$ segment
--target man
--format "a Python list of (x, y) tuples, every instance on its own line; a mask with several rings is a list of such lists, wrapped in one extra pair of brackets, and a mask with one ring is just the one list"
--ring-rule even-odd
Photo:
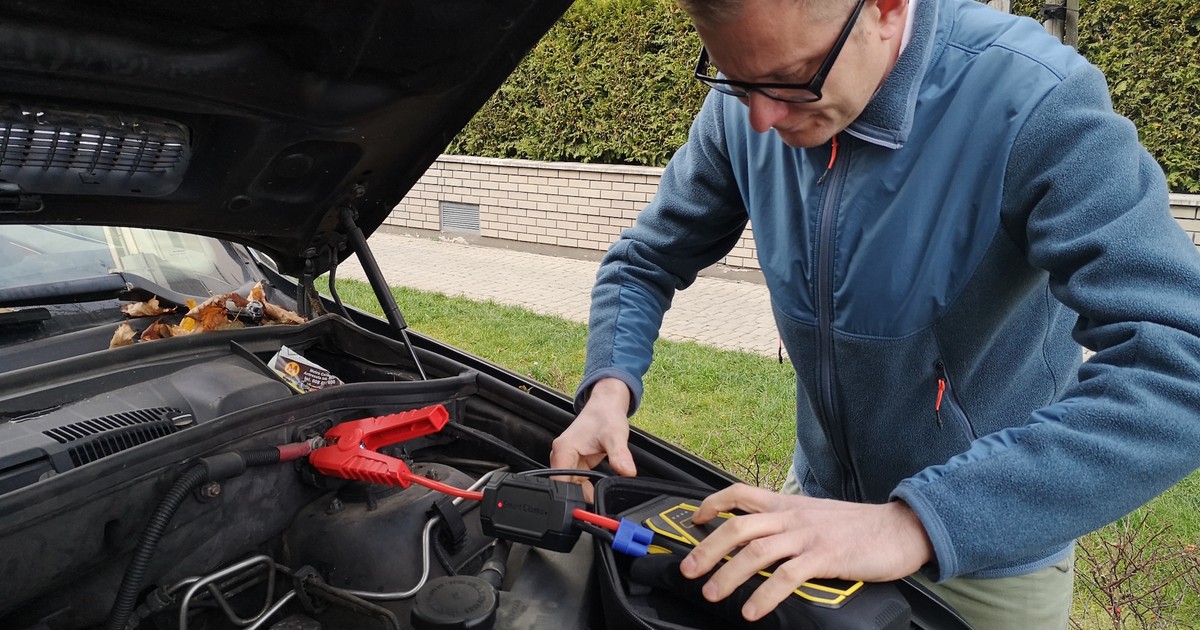
[[(604, 258), (593, 294), (586, 376), (577, 395), (578, 418), (553, 444), (554, 468), (593, 467), (605, 458), (623, 476), (637, 473), (626, 440), (662, 315), (674, 293), (727, 253), (749, 219), (780, 332), (798, 375), (797, 441), (791, 482), (805, 497), (735, 485), (706, 499), (696, 519), (704, 523), (721, 510), (744, 510), (691, 553), (680, 569), (689, 579), (703, 576), (738, 545), (745, 548), (706, 580), (705, 598), (719, 601), (760, 568), (784, 562), (741, 609), (750, 621), (765, 615), (808, 577), (892, 580), (918, 572), (979, 628), (1065, 628), (1071, 599), (1073, 539), (1134, 509), (1200, 466), (1200, 256), (1170, 215), (1164, 178), (1127, 121), (1112, 113), (1103, 76), (1072, 50), (1051, 39), (1031, 20), (1008, 16), (970, 0), (681, 0), (704, 44), (696, 76), (713, 88), (682, 147), (665, 170), (658, 195)], [(1085, 365), (1076, 342), (1098, 353)]]

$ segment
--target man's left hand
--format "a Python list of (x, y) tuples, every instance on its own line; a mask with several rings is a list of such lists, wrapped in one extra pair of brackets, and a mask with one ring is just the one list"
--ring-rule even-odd
[(681, 573), (690, 580), (704, 575), (738, 547), (743, 548), (714, 573), (702, 589), (705, 599), (716, 602), (726, 597), (758, 571), (782, 561), (771, 577), (758, 587), (741, 610), (747, 621), (756, 621), (774, 609), (802, 583), (813, 578), (833, 578), (879, 582), (894, 580), (910, 575), (933, 558), (932, 545), (918, 517), (904, 502), (896, 501), (881, 505), (854, 503), (776, 493), (739, 483), (705, 498), (693, 519), (701, 525), (713, 519), (720, 512), (736, 509), (749, 513), (734, 517), (715, 530), (688, 555), (681, 565)]

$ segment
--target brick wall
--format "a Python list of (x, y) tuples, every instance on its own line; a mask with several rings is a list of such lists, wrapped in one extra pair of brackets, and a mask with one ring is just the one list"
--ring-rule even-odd
[[(396, 227), (442, 231), (440, 203), (473, 204), (479, 207), (478, 236), (521, 242), (605, 252), (624, 228), (632, 226), (639, 211), (653, 198), (662, 172), (661, 168), (541, 162), (443, 155), (393, 211), (384, 224)], [(758, 269), (752, 236), (748, 230), (723, 262), (729, 266)]]
[[(441, 203), (478, 206), (478, 236), (542, 245), (604, 251), (617, 238), (621, 230), (633, 224), (640, 209), (653, 197), (662, 172), (661, 168), (555, 163), (442, 155), (391, 214), (385, 224), (400, 228), (453, 232), (464, 227), (443, 228)], [(1172, 213), (1200, 248), (1200, 195), (1171, 195)], [(733, 267), (758, 269), (752, 236), (748, 230), (722, 263)]]
[(1190, 236), (1193, 243), (1200, 247), (1200, 195), (1192, 195), (1172, 194), (1170, 198), (1172, 214)]

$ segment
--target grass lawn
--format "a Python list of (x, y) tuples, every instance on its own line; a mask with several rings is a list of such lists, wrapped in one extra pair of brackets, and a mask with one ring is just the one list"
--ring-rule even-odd
[[(790, 364), (749, 353), (719, 350), (691, 342), (658, 341), (654, 361), (645, 379), (645, 402), (633, 420), (635, 425), (685, 448), (758, 485), (775, 489), (782, 482), (794, 441), (795, 377)], [(1076, 596), (1071, 625), (1080, 628), (1200, 628), (1200, 473), (1195, 473), (1132, 515), (1080, 540), (1077, 556)], [(561, 318), (538, 315), (519, 308), (401, 288), (392, 289), (409, 327), (570, 394), (582, 378), (587, 327)], [(338, 282), (339, 293), (347, 303), (381, 316), (373, 294), (367, 284), (345, 280)]]
[[(660, 340), (655, 347), (655, 361), (646, 377), (644, 402), (633, 420), (635, 425), (681, 446), (754, 483), (768, 487), (781, 485), (794, 445), (795, 377), (790, 364), (748, 353), (718, 350), (692, 342), (680, 343)], [(570, 394), (582, 379), (585, 356), (586, 326), (559, 318), (539, 315), (523, 309), (396, 287), (393, 292), (410, 328), (460, 348)], [(381, 316), (370, 287), (363, 283), (341, 279), (337, 290), (346, 303)]]

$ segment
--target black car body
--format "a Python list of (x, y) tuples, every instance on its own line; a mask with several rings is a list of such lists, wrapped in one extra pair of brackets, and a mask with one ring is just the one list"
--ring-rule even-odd
[[(402, 591), (453, 569), (479, 573), (491, 540), (468, 510), (456, 540), (429, 541), (430, 512), (439, 494), (415, 485), (403, 490), (323, 476), (304, 460), (262, 463), (252, 455), (279, 445), (309, 444), (342, 423), (440, 404), (450, 412), (446, 428), (379, 448), (424, 476), (466, 488), (496, 465), (524, 471), (546, 465), (551, 441), (574, 417), (564, 394), (407, 329), (365, 244), (368, 236), (569, 3), (562, 0), (453, 0), (442, 2), (280, 0), (195, 2), (14, 0), (0, 7), (0, 254), (11, 278), (0, 287), (0, 628), (347, 628), (415, 625), (412, 599), (361, 595)], [(622, 615), (601, 606), (596, 547), (579, 543), (564, 553), (515, 544), (489, 622), (497, 627), (617, 627)], [(247, 294), (255, 284), (266, 287), (266, 300), (307, 318), (301, 325), (244, 327), (109, 348), (115, 328), (127, 321), (141, 335), (158, 318), (179, 325), (190, 302), (225, 293)], [(631, 440), (642, 477), (717, 488), (735, 480), (730, 474), (637, 430)], [(365, 265), (388, 316), (385, 322), (318, 296), (312, 282), (354, 252)], [(343, 385), (298, 394), (267, 363), (284, 345), (337, 376)], [(152, 298), (178, 310), (153, 318), (127, 318), (120, 308)], [(463, 619), (424, 627), (468, 627)]]

